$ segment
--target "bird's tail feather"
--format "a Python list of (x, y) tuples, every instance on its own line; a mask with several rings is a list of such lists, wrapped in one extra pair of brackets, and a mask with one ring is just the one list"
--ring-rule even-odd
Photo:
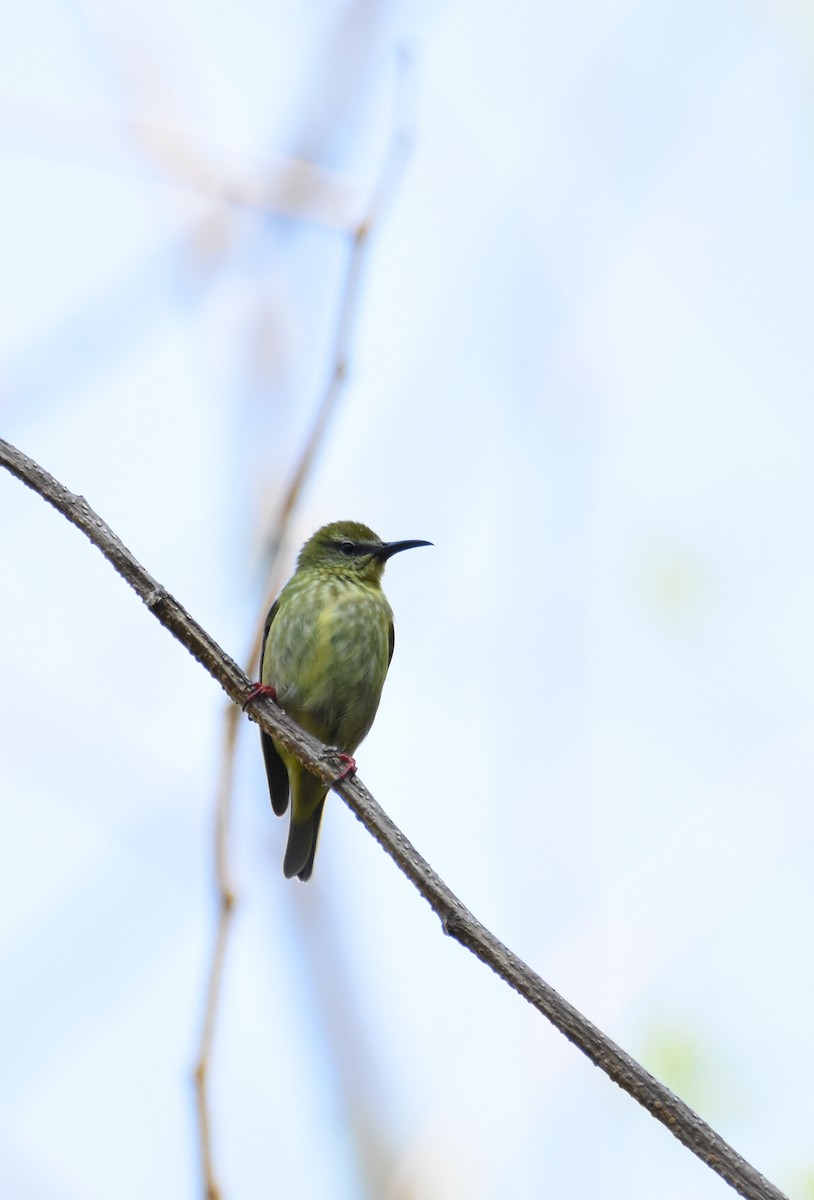
[(293, 810), (284, 862), (284, 874), (287, 879), (296, 876), (302, 881), (307, 881), (312, 873), (317, 846), (319, 832), (325, 800), (324, 795), (315, 809), (304, 821), (295, 821)]

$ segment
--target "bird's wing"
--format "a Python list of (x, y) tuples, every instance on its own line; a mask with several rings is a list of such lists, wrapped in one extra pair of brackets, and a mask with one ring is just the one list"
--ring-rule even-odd
[[(261, 743), (265, 764), (272, 808), (275, 814), (279, 816), (283, 815), (288, 807), (289, 795), (289, 782), (287, 770), (270, 736), (261, 729)], [(260, 677), (263, 682), (273, 684), (273, 681), (264, 679), (263, 674), (265, 648), (271, 624), (278, 610), (279, 599), (271, 607), (265, 624), (260, 655)]]
[(393, 656), (395, 641), (394, 622), (391, 619), (389, 626), (389, 645), (388, 668)]

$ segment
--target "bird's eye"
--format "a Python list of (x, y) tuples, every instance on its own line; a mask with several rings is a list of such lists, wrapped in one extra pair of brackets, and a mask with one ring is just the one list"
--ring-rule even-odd
[(355, 551), (355, 547), (353, 542), (347, 539), (343, 540), (339, 545), (340, 552), (347, 557), (352, 557)]

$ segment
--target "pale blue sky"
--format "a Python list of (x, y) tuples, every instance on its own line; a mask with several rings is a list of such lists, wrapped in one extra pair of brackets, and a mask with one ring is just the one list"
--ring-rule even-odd
[[(373, 240), (342, 406), (295, 520), (287, 558), (319, 523), (344, 516), (364, 520), (387, 538), (431, 538), (435, 548), (391, 563), (385, 583), (398, 620), (396, 653), (376, 727), (357, 755), (362, 780), (467, 905), (571, 1001), (675, 1088), (772, 1181), (797, 1198), (814, 1193), (811, 1144), (814, 711), (814, 537), (812, 24), (804, 6), (612, 2), (589, 4), (127, 5), (36, 3), (0, 11), (0, 432), (89, 500), (145, 564), (237, 658), (246, 650), (261, 601), (263, 530), (326, 381), (347, 244), (335, 227), (364, 211), (391, 138), (399, 45), (414, 48), (415, 144), (403, 180)], [(190, 1075), (212, 928), (211, 813), (224, 703), (216, 688), (79, 535), (12, 478), (0, 474), (0, 755), (0, 1163), (9, 1196), (71, 1200), (200, 1195)], [(213, 1072), (215, 1151), (224, 1200), (458, 1200), (723, 1197), (732, 1193), (483, 968), (443, 937), (424, 904), (336, 797), (329, 802), (314, 880), (306, 889), (281, 877), (285, 827), (270, 811), (255, 730), (247, 727), (239, 747), (232, 860), (239, 898)], [(282, 162), (296, 153), (316, 159), (330, 186), (305, 219), (223, 202), (218, 187), (278, 193)], [(367, 1191), (350, 1131), (362, 1111), (384, 1167)]]

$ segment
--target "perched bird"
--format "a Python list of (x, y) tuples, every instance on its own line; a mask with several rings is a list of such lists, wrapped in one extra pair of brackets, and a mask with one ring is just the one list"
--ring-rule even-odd
[[(320, 740), (336, 748), (349, 766), (342, 778), (354, 772), (353, 753), (372, 727), (394, 647), (393, 613), (380, 585), (387, 559), (404, 550), (432, 544), (418, 539), (385, 543), (361, 522), (339, 521), (320, 528), (302, 547), (295, 571), (268, 613), (261, 653), (260, 682), (248, 698), (270, 693), (295, 721)], [(285, 876), (307, 881), (312, 873), (321, 818), (328, 787), (266, 733), (260, 731), (273, 811), (284, 815), (291, 794), (291, 818), (284, 867)]]

